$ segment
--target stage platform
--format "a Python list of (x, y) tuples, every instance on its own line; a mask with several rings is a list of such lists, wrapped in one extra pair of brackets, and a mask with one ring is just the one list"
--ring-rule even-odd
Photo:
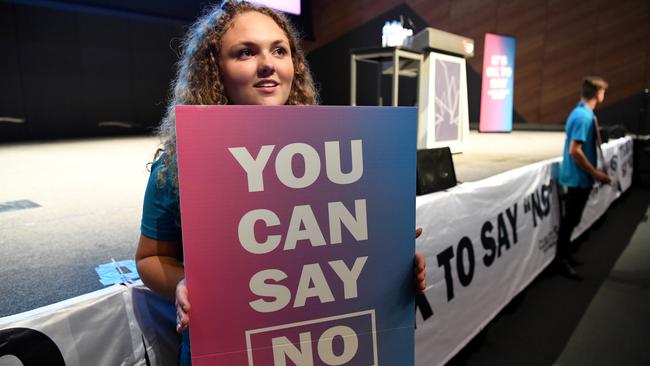
[(541, 161), (562, 156), (564, 141), (564, 131), (514, 131), (510, 133), (482, 133), (472, 130), (462, 153), (452, 155), (458, 182), (471, 182), (486, 178), (493, 175)]

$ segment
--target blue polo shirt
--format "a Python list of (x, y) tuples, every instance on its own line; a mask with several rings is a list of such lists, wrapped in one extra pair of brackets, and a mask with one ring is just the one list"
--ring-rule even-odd
[(594, 183), (593, 179), (586, 171), (579, 167), (569, 153), (570, 145), (571, 141), (578, 141), (582, 142), (582, 149), (589, 162), (595, 167), (597, 166), (596, 135), (595, 136), (594, 114), (591, 108), (581, 101), (573, 110), (568, 117), (565, 128), (566, 136), (563, 157), (563, 161), (561, 167), (559, 180), (561, 185), (569, 187), (591, 188)]

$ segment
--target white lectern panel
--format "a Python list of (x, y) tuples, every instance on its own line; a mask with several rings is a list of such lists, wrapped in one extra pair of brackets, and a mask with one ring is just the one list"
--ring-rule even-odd
[(421, 70), (419, 86), (418, 117), (418, 149), (422, 149), (449, 146), (453, 153), (462, 152), (463, 144), (469, 135), (469, 125), (466, 62), (464, 58), (432, 52), (425, 56)]

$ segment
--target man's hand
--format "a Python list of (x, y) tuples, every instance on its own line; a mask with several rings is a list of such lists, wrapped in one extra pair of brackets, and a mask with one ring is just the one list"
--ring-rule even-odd
[(610, 176), (606, 173), (602, 171), (598, 170), (596, 170), (594, 174), (593, 178), (599, 182), (606, 184), (610, 184), (611, 182), (612, 181)]
[(572, 140), (570, 143), (569, 154), (574, 160), (576, 164), (586, 172), (591, 175), (593, 179), (597, 181), (602, 183), (607, 184), (611, 183), (611, 179), (606, 173), (595, 168), (589, 161), (586, 157), (582, 149), (583, 145), (582, 141)]

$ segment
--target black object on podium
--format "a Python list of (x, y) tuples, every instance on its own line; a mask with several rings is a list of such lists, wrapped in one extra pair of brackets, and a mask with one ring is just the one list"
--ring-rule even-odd
[(417, 184), (416, 195), (422, 195), (450, 188), (456, 185), (457, 183), (451, 152), (449, 147), (438, 148), (419, 150), (417, 152)]

